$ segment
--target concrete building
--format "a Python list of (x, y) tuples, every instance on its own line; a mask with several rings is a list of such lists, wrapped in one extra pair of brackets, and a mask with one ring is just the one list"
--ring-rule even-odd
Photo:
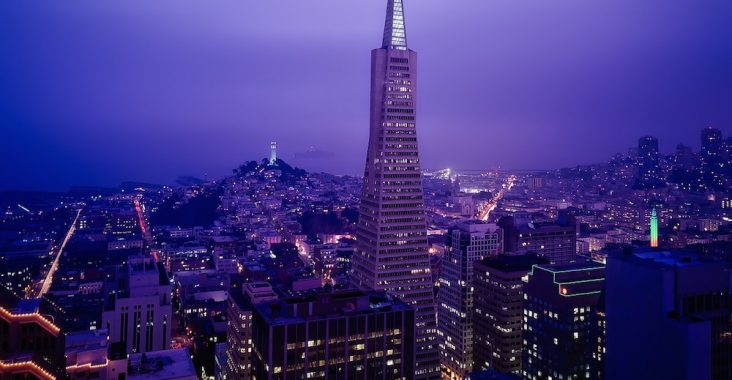
[(603, 315), (600, 310), (605, 278), (605, 265), (591, 261), (556, 265), (535, 265), (529, 274), (528, 281), (524, 287), (525, 304), (524, 309), (522, 376), (527, 379), (602, 379), (602, 357), (603, 351), (600, 343), (604, 340)]
[(629, 254), (612, 255), (608, 257), (606, 294), (607, 334), (606, 379), (610, 380), (634, 378), (643, 379), (655, 378), (700, 380), (717, 379), (729, 379), (732, 372), (732, 342), (729, 337), (732, 328), (731, 279), (728, 265), (724, 262), (708, 260), (687, 252), (652, 251)]
[(524, 311), (524, 285), (528, 279), (528, 274), (534, 265), (547, 263), (534, 255), (500, 255), (493, 257), (489, 257), (474, 263), (473, 285), (474, 289), (473, 306), (473, 367), (474, 371), (493, 370), (503, 373), (520, 374), (522, 357), (522, 330)]
[(424, 210), (424, 202), (416, 130), (416, 75), (417, 53), (408, 49), (402, 0), (389, 0), (382, 47), (371, 51), (370, 135), (368, 146), (357, 230), (357, 251), (353, 257), (353, 284), (361, 289), (390, 292), (416, 309), (417, 351), (416, 376), (420, 379), (436, 379), (440, 377), (439, 355), (437, 349), (435, 307), (428, 251), (428, 244)]
[(121, 342), (128, 354), (139, 353), (168, 349), (171, 337), (172, 309), (171, 301), (172, 295), (172, 287), (162, 263), (156, 263), (152, 257), (134, 257), (129, 259), (128, 265), (118, 269), (109, 279), (105, 285), (107, 294), (102, 315), (102, 325), (109, 333), (110, 342)]
[(447, 248), (443, 258), (439, 281), (438, 306), (438, 337), (443, 378), (448, 379), (463, 379), (472, 368), (473, 334), (472, 312), (473, 308), (473, 263), (484, 258), (497, 255), (501, 248), (501, 230), (496, 224), (473, 221), (461, 223), (449, 231), (446, 243)]
[(415, 313), (413, 309), (397, 299), (389, 299), (382, 294), (367, 294), (355, 289), (330, 293), (319, 292), (300, 297), (290, 297), (255, 305), (253, 316), (253, 375), (257, 380), (323, 378), (333, 380), (344, 379), (405, 379), (414, 377), (414, 359)]

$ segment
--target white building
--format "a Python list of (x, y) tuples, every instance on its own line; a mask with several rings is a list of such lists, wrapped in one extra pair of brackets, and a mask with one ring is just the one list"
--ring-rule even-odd
[(147, 352), (168, 349), (171, 336), (172, 312), (171, 300), (172, 294), (172, 287), (162, 263), (155, 263), (151, 257), (136, 257), (130, 259), (127, 266), (118, 270), (107, 283), (107, 295), (102, 316), (102, 326), (109, 331), (111, 342), (122, 342), (126, 348), (128, 354)]

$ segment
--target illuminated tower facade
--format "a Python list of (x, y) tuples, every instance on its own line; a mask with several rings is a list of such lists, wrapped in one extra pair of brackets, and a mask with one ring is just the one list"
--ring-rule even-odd
[(270, 149), (271, 149), (269, 161), (270, 165), (272, 165), (276, 164), (277, 156), (277, 143), (274, 141), (273, 140), (270, 144)]
[(352, 260), (353, 268), (352, 282), (359, 288), (390, 292), (416, 310), (415, 377), (419, 379), (436, 379), (440, 377), (436, 335), (436, 321), (424, 210), (423, 190), (417, 142), (415, 118), (416, 72), (417, 54), (407, 47), (402, 0), (389, 0), (382, 46), (371, 51), (370, 131), (357, 230), (357, 251)]
[(657, 209), (653, 208), (651, 217), (650, 226), (650, 246), (656, 248), (658, 247), (658, 220), (656, 210)]

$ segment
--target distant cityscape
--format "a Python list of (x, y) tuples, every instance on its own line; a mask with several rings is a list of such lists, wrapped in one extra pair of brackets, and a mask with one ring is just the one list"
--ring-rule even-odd
[(308, 172), (279, 159), (277, 142), (261, 148), (264, 158), (244, 162), (227, 177), (208, 181), (188, 177), (171, 186), (128, 182), (115, 189), (78, 187), (62, 193), (0, 192), (0, 379), (360, 379), (610, 379), (732, 379), (732, 135), (725, 138), (719, 129), (700, 126), (700, 152), (680, 143), (672, 154), (661, 154), (656, 136), (641, 136), (631, 149), (602, 163), (552, 170), (424, 170), (420, 165), (416, 129), (416, 53), (408, 48), (402, 0), (389, 0), (382, 46), (372, 51), (370, 136), (363, 177)]

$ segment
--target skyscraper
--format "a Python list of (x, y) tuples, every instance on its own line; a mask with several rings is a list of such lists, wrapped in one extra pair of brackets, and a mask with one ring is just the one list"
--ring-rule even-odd
[(722, 158), (722, 132), (718, 129), (709, 127), (702, 130), (701, 135), (701, 149), (702, 173), (706, 184), (714, 188), (719, 188), (723, 186), (724, 182), (722, 174), (724, 164)]
[(497, 255), (501, 246), (501, 231), (496, 224), (472, 221), (459, 224), (450, 230), (446, 244), (447, 248), (442, 264), (440, 279), (440, 290), (438, 296), (438, 337), (442, 367), (443, 378), (452, 379), (463, 379), (472, 368), (473, 334), (472, 312), (473, 308), (473, 263), (487, 257)]
[(712, 127), (707, 127), (702, 130), (701, 135), (701, 158), (705, 164), (715, 164), (719, 162), (721, 153), (722, 143), (722, 135), (720, 130)]
[(604, 334), (603, 315), (600, 310), (605, 277), (605, 266), (599, 263), (589, 261), (558, 265), (534, 265), (524, 289), (525, 296), (523, 337), (524, 345), (522, 367), (522, 376), (527, 379), (602, 379), (602, 357)]
[(247, 380), (251, 378), (252, 345), (252, 313), (253, 305), (278, 299), (269, 283), (263, 282), (245, 283), (230, 289), (227, 308), (228, 318), (226, 364), (225, 374), (221, 377), (227, 380)]
[(659, 179), (659, 161), (658, 138), (651, 136), (644, 136), (639, 139), (638, 144), (639, 173), (638, 180), (641, 185), (654, 185)]
[(524, 296), (523, 287), (533, 266), (547, 263), (535, 255), (499, 255), (494, 257), (489, 257), (474, 263), (474, 271), (473, 284), (474, 288), (473, 303), (473, 370), (477, 371), (491, 369), (504, 373), (520, 374), (523, 347), (522, 334)]
[(415, 121), (416, 66), (417, 54), (407, 47), (402, 0), (389, 0), (382, 46), (371, 52), (370, 132), (357, 231), (357, 251), (353, 258), (353, 283), (359, 288), (387, 291), (411, 305), (416, 310), (416, 359), (415, 374), (417, 378), (439, 378), (439, 356), (437, 351), (435, 310), (424, 213), (423, 187), (420, 170)]
[(725, 261), (683, 251), (649, 251), (643, 252), (612, 255), (608, 257), (606, 290), (607, 334), (606, 379), (610, 380), (623, 379), (730, 379), (732, 371), (732, 342), (729, 336), (732, 329), (732, 310), (730, 272)]

